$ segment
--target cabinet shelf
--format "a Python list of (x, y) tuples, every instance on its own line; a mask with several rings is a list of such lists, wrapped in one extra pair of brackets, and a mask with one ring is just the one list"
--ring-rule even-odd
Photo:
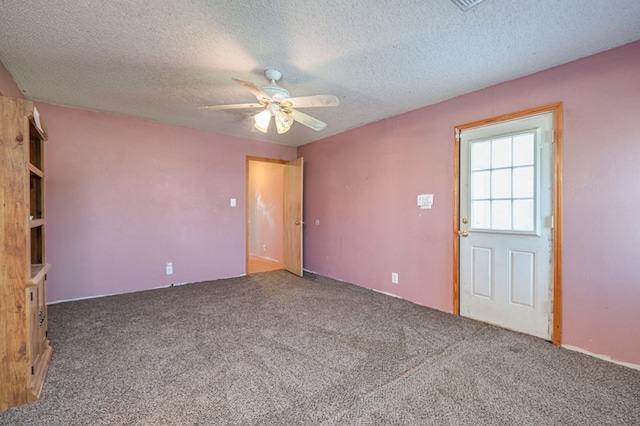
[(30, 228), (32, 229), (44, 225), (44, 219), (42, 218), (35, 218), (31, 220), (30, 221)]
[(29, 163), (29, 165), (28, 167), (30, 172), (36, 175), (41, 178), (44, 178), (44, 172), (37, 167), (33, 164)]
[(48, 264), (35, 264), (31, 265), (30, 270), (30, 278), (28, 286), (35, 286), (44, 280), (45, 276), (51, 267), (51, 265), (47, 263)]

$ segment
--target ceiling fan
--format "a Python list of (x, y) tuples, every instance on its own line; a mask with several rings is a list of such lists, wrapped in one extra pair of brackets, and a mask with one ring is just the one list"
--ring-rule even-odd
[(325, 129), (327, 124), (294, 108), (339, 106), (339, 99), (333, 95), (318, 95), (298, 97), (291, 97), (289, 92), (275, 83), (283, 77), (279, 70), (267, 69), (264, 76), (269, 80), (270, 84), (260, 87), (249, 82), (233, 78), (235, 82), (243, 86), (257, 97), (258, 103), (253, 103), (205, 106), (198, 108), (202, 110), (216, 110), (250, 108), (264, 108), (264, 110), (254, 116), (254, 127), (261, 132), (266, 133), (273, 115), (277, 131), (280, 135), (290, 130), (292, 123), (296, 121), (314, 130), (319, 131)]

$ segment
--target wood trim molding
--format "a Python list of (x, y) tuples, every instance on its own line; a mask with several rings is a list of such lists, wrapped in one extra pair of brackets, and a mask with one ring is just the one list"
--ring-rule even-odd
[(554, 184), (553, 206), (554, 218), (553, 241), (554, 255), (553, 274), (553, 315), (552, 334), (551, 339), (554, 344), (560, 346), (562, 342), (562, 211), (562, 157), (563, 135), (563, 102), (560, 102), (502, 115), (465, 124), (454, 127), (454, 208), (453, 245), (454, 249), (453, 258), (453, 314), (460, 315), (459, 296), (459, 239), (458, 234), (459, 226), (460, 150), (459, 132), (463, 130), (534, 115), (552, 112), (554, 116)]
[(457, 126), (454, 130), (454, 163), (453, 167), (454, 181), (453, 224), (453, 279), (454, 283), (453, 290), (453, 313), (459, 316), (459, 259), (459, 238), (458, 234), (460, 221), (459, 212), (460, 178), (459, 180), (460, 164), (460, 143), (459, 139), (460, 131)]
[(282, 164), (286, 164), (289, 162), (286, 160), (277, 159), (262, 157), (246, 156), (246, 161), (248, 166), (249, 161), (253, 161), (266, 162)]
[(552, 112), (556, 112), (562, 108), (562, 103), (558, 102), (517, 112), (505, 114), (498, 116), (469, 123), (454, 127), (457, 129), (462, 130), (505, 121), (522, 118), (527, 116)]
[(562, 202), (563, 198), (562, 193), (562, 164), (563, 142), (563, 112), (562, 103), (558, 103), (553, 107), (554, 115), (554, 219), (554, 231), (553, 235), (554, 259), (554, 267), (553, 276), (554, 282), (553, 301), (553, 323), (552, 340), (555, 345), (560, 346), (562, 342), (562, 251), (563, 207)]
[(244, 224), (245, 228), (245, 275), (248, 275), (249, 267), (248, 268), (249, 262), (249, 208), (248, 204), (249, 200), (249, 178), (250, 158), (251, 157), (247, 156), (245, 162), (245, 220)]

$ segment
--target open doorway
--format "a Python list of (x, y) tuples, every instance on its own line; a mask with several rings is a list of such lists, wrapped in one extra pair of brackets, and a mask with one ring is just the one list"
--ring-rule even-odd
[(247, 274), (283, 269), (284, 265), (283, 229), (284, 219), (284, 170), (286, 162), (272, 159), (247, 157)]
[(247, 274), (278, 269), (284, 269), (299, 276), (303, 276), (303, 189), (304, 161), (301, 157), (290, 161), (286, 161), (254, 157), (247, 157), (247, 208), (246, 217), (247, 229), (246, 248)]

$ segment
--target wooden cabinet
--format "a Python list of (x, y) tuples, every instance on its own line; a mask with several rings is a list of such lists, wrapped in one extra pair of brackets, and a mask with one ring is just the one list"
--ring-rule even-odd
[(31, 101), (0, 96), (0, 180), (2, 187), (0, 193), (0, 400), (0, 411), (38, 399), (41, 391), (52, 354), (47, 333), (46, 278), (50, 265), (46, 262), (45, 241), (46, 213), (45, 204), (44, 142), (47, 138), (46, 127)]

